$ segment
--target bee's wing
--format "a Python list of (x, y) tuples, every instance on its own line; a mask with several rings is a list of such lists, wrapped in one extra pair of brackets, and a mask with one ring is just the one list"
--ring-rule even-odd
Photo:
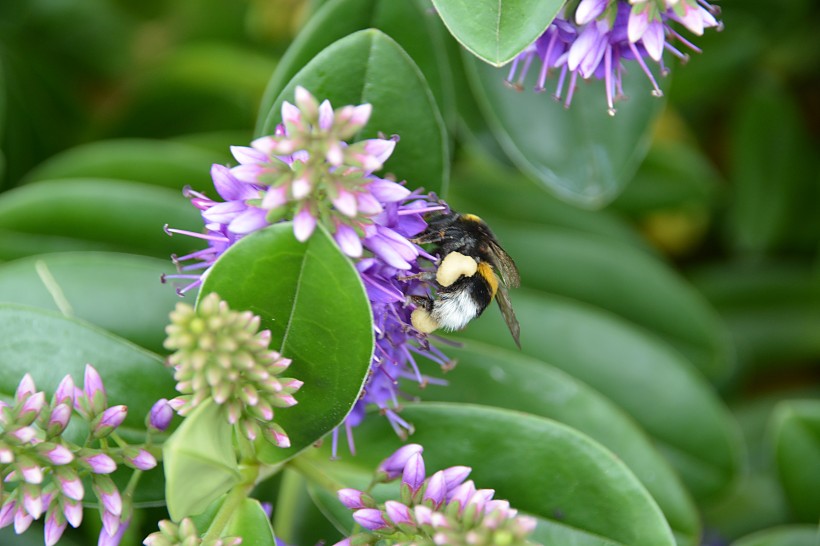
[(520, 275), (514, 262), (510, 256), (495, 242), (491, 242), (490, 246), (493, 258), (494, 265), (500, 274), (504, 284), (508, 287), (514, 288), (520, 286)]
[(512, 307), (507, 289), (503, 284), (499, 284), (498, 291), (496, 295), (496, 299), (504, 319), (518, 348), (521, 349), (520, 340), (520, 325), (516, 317)]

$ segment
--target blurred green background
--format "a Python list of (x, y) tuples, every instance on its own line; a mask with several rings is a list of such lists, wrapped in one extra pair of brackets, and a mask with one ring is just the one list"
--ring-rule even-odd
[[(455, 106), (445, 117), (454, 145), (449, 200), (457, 210), (470, 210), (484, 217), (519, 264), (526, 288), (585, 302), (662, 338), (699, 368), (738, 423), (745, 443), (739, 468), (716, 494), (696, 497), (708, 544), (725, 544), (755, 531), (783, 524), (816, 525), (820, 512), (820, 125), (820, 9), (816, 0), (725, 0), (720, 3), (725, 29), (696, 38), (702, 50), (661, 82), (669, 100), (654, 124), (648, 155), (623, 193), (602, 211), (580, 210), (551, 196), (514, 168), (481, 118), (457, 60), (452, 64)], [(30, 0), (0, 3), (0, 299), (55, 308), (36, 263), (64, 279), (77, 315), (160, 353), (164, 318), (177, 299), (171, 288), (153, 281), (172, 269), (167, 256), (195, 248), (193, 241), (165, 236), (162, 224), (199, 231), (201, 220), (180, 192), (185, 185), (210, 190), (209, 165), (231, 162), (228, 146), (246, 144), (252, 136), (265, 86), (290, 43), (321, 2), (302, 0), (147, 0)], [(0, 544), (40, 544), (36, 532), (18, 538), (6, 529), (0, 532)], [(737, 545), (783, 544), (797, 535), (784, 532), (787, 539), (745, 539)], [(74, 531), (64, 543), (86, 544), (93, 531)], [(713, 324), (714, 328), (686, 339), (687, 324)], [(684, 302), (696, 301), (692, 311), (671, 298), (680, 289)], [(130, 539), (138, 543), (145, 534), (136, 521)], [(604, 94), (601, 83), (592, 83), (582, 92)], [(466, 337), (476, 337), (482, 330), (478, 324)], [(648, 92), (629, 101), (650, 101)], [(794, 532), (807, 537), (806, 526)]]

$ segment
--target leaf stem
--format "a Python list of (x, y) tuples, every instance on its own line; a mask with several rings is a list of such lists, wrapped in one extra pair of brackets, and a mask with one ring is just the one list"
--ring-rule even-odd
[(225, 498), (206, 533), (202, 537), (203, 543), (217, 539), (221, 536), (234, 514), (236, 510), (248, 496), (248, 495), (255, 485), (259, 470), (257, 466), (245, 466), (239, 469), (243, 478), (239, 483), (232, 488)]
[(345, 485), (329, 475), (308, 456), (303, 455), (295, 458), (288, 462), (287, 466), (297, 471), (310, 481), (331, 492), (335, 492), (346, 487)]

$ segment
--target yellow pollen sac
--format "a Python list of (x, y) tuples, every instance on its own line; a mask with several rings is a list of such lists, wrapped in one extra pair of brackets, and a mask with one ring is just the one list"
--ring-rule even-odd
[(439, 328), (439, 325), (426, 309), (419, 307), (411, 312), (411, 324), (419, 333), (430, 334)]
[(483, 223), (482, 219), (476, 215), (472, 214), (462, 214), (461, 217), (465, 220), (475, 222)]
[(436, 272), (436, 279), (439, 285), (443, 287), (448, 287), (458, 280), (461, 276), (471, 277), (476, 273), (478, 266), (477, 262), (473, 258), (460, 253), (456, 251), (450, 253), (443, 259)]
[(490, 286), (491, 290), (491, 298), (495, 298), (498, 288), (498, 280), (491, 266), (487, 262), (483, 262), (478, 264), (477, 268), (479, 274), (487, 281)]

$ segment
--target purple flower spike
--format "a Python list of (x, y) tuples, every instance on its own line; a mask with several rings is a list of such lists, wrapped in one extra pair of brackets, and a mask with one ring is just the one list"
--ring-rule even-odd
[(96, 415), (103, 411), (107, 405), (106, 394), (102, 380), (96, 369), (88, 363), (85, 368), (84, 379), (83, 392), (92, 414)]
[(360, 509), (353, 513), (353, 518), (358, 524), (367, 529), (372, 530), (378, 530), (389, 526), (388, 524), (384, 519), (380, 510), (368, 508)]
[(154, 429), (161, 432), (167, 430), (170, 424), (174, 414), (174, 411), (167, 399), (164, 398), (157, 401), (152, 407), (149, 416), (149, 426)]
[(425, 464), (422, 456), (420, 452), (415, 452), (409, 459), (403, 471), (402, 478), (402, 482), (410, 487), (412, 493), (415, 494), (423, 484), (426, 477)]
[(379, 465), (378, 470), (387, 474), (387, 479), (392, 480), (402, 475), (405, 466), (412, 456), (423, 452), (423, 447), (418, 444), (405, 444)]
[(103, 453), (99, 453), (82, 459), (90, 466), (92, 472), (96, 474), (110, 474), (116, 470), (116, 464), (109, 456)]
[(389, 500), (385, 502), (385, 511), (389, 519), (396, 525), (400, 525), (404, 524), (411, 525), (415, 525), (411, 512), (407, 506), (399, 502)]

